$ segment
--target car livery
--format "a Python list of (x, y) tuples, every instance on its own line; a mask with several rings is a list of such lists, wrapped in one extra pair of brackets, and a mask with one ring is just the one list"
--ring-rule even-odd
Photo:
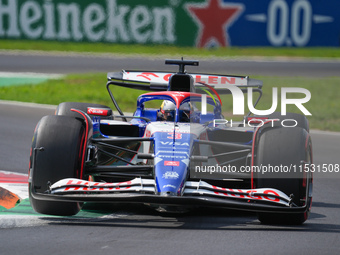
[[(115, 107), (119, 114), (115, 115), (110, 107), (97, 104), (69, 102), (60, 103), (54, 115), (43, 117), (38, 123), (34, 134), (31, 151), (29, 177), (29, 195), (32, 206), (38, 213), (57, 215), (74, 215), (80, 210), (84, 202), (140, 203), (149, 205), (161, 212), (189, 210), (198, 206), (220, 207), (258, 212), (261, 223), (301, 224), (306, 220), (311, 208), (313, 176), (305, 171), (289, 173), (264, 172), (252, 171), (263, 166), (295, 166), (295, 170), (312, 163), (312, 149), (308, 121), (305, 116), (289, 113), (287, 117), (296, 120), (298, 126), (286, 128), (275, 124), (284, 117), (277, 113), (266, 116), (245, 116), (243, 120), (232, 126), (224, 121), (221, 96), (232, 92), (223, 88), (225, 84), (237, 86), (245, 93), (250, 86), (262, 94), (262, 82), (245, 76), (238, 76), (207, 74), (188, 74), (185, 70), (186, 65), (198, 66), (198, 61), (189, 61), (183, 60), (167, 60), (166, 64), (179, 65), (179, 72), (122, 71), (118, 73), (109, 73), (106, 87)], [(138, 96), (135, 112), (131, 115), (125, 115), (119, 106), (112, 90), (111, 86), (117, 86), (151, 91)], [(151, 102), (166, 102), (173, 108), (164, 110), (157, 107), (147, 107)], [(208, 111), (202, 111), (204, 104), (208, 105)], [(244, 125), (250, 121), (253, 125)], [(233, 171), (215, 171), (220, 169)]]

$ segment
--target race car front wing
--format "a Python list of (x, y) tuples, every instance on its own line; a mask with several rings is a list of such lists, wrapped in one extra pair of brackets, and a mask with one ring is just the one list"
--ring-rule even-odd
[(70, 178), (63, 179), (51, 185), (45, 193), (39, 193), (35, 192), (34, 185), (31, 185), (31, 197), (41, 200), (58, 201), (89, 202), (101, 202), (110, 203), (114, 202), (133, 203), (185, 206), (198, 206), (223, 207), (231, 209), (262, 212), (293, 213), (300, 213), (307, 211), (307, 206), (296, 206), (292, 201), (292, 197), (289, 197), (279, 190), (271, 188), (251, 189), (233, 189), (218, 187), (203, 181), (187, 181), (182, 193), (175, 196), (171, 196), (164, 194), (157, 194), (155, 181), (151, 179), (136, 178), (130, 181), (115, 183), (94, 182), (77, 179)]

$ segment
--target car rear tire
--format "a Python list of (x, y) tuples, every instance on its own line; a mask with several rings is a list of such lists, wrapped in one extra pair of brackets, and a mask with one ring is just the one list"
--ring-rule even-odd
[(305, 129), (298, 127), (286, 128), (281, 127), (277, 128), (267, 128), (260, 136), (258, 142), (255, 162), (257, 166), (282, 166), (292, 170), (289, 172), (282, 171), (276, 172), (257, 173), (256, 188), (274, 188), (280, 190), (289, 196), (293, 193), (293, 203), (298, 206), (306, 206), (307, 210), (303, 213), (258, 213), (258, 219), (265, 224), (274, 224), (297, 225), (301, 224), (307, 220), (310, 210), (312, 197), (311, 193), (312, 183), (312, 175), (304, 172), (302, 168), (303, 162), (312, 163), (312, 153), (311, 140), (309, 134)]
[(44, 214), (64, 216), (68, 216), (77, 214), (81, 208), (81, 204), (77, 202), (60, 202), (40, 200), (34, 198), (31, 193), (32, 187), (38, 193), (44, 193), (48, 190), (48, 186), (64, 178), (81, 178), (81, 167), (83, 163), (83, 154), (85, 139), (85, 126), (83, 120), (67, 116), (60, 116), (50, 115), (42, 118), (38, 124), (35, 131), (32, 144), (32, 152), (37, 148), (44, 148), (40, 150), (36, 149), (35, 153), (31, 153), (30, 166), (30, 171), (29, 192), (29, 196), (32, 207), (36, 212)]
[[(250, 118), (259, 117), (259, 118), (278, 119), (281, 121), (285, 121), (284, 122), (283, 124), (290, 127), (295, 125), (296, 124), (296, 127), (299, 127), (305, 129), (308, 133), (309, 131), (309, 122), (307, 118), (304, 115), (296, 113), (286, 113), (286, 115), (282, 115), (282, 113), (280, 112), (275, 112), (269, 115), (263, 116), (258, 115), (250, 116)], [(297, 123), (294, 122), (293, 120), (297, 121), (295, 122)]]

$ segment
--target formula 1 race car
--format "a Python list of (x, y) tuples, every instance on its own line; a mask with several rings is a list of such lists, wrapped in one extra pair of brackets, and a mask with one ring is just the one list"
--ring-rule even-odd
[[(101, 203), (141, 203), (152, 207), (161, 212), (169, 212), (189, 210), (198, 206), (224, 208), (257, 212), (260, 222), (270, 224), (302, 224), (307, 218), (311, 208), (313, 176), (306, 169), (312, 162), (312, 148), (308, 122), (305, 116), (294, 113), (281, 114), (277, 112), (266, 115), (246, 115), (242, 121), (227, 122), (223, 115), (221, 98), (234, 97), (234, 107), (240, 93), (256, 92), (260, 95), (254, 107), (262, 95), (262, 82), (245, 76), (214, 75), (208, 74), (188, 74), (185, 70), (186, 65), (198, 66), (198, 61), (188, 61), (183, 60), (166, 60), (166, 64), (179, 65), (179, 71), (175, 73), (125, 70), (117, 73), (108, 73), (107, 89), (118, 114), (115, 114), (109, 106), (87, 103), (64, 102), (57, 107), (55, 115), (45, 116), (39, 122), (34, 133), (31, 151), (29, 175), (29, 194), (31, 205), (38, 213), (54, 215), (76, 215), (84, 202)], [(121, 111), (112, 91), (112, 86), (151, 91), (138, 96), (136, 111), (128, 116)], [(284, 120), (293, 121), (294, 125), (282, 125)]]

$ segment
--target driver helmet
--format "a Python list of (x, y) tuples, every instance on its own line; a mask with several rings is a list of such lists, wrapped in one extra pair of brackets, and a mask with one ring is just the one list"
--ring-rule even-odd
[(160, 108), (160, 113), (161, 111), (163, 120), (172, 121), (173, 121), (175, 116), (176, 110), (176, 105), (172, 102), (168, 100), (164, 100)]

